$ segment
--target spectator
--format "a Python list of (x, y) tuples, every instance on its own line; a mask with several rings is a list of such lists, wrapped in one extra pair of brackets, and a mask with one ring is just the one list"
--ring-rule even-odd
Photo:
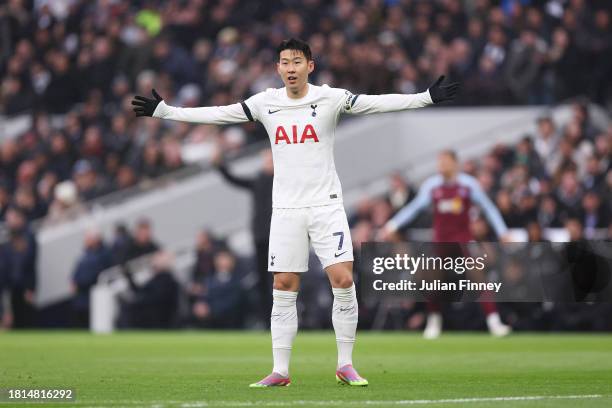
[(545, 241), (541, 225), (536, 221), (531, 221), (527, 224), (526, 228), (528, 237), (528, 242), (541, 242)]
[(609, 273), (608, 264), (607, 260), (594, 251), (584, 234), (584, 227), (578, 218), (570, 218), (565, 222), (565, 227), (569, 235), (569, 241), (565, 246), (562, 258), (567, 264), (567, 268), (571, 277), (573, 296), (568, 299), (569, 300), (580, 302), (585, 301), (588, 296), (598, 292), (604, 288), (599, 286), (604, 281), (606, 286), (609, 281), (609, 275), (606, 279), (604, 275)]
[(62, 181), (71, 177), (72, 165), (74, 162), (73, 152), (72, 152), (67, 138), (61, 131), (57, 131), (52, 134), (50, 144), (48, 169), (56, 174)]
[(115, 224), (114, 234), (110, 250), (113, 256), (113, 264), (119, 264), (125, 261), (125, 257), (128, 252), (130, 246), (132, 242), (133, 238), (128, 229), (126, 225), (122, 223)]
[(393, 173), (390, 178), (390, 191), (388, 195), (387, 194), (387, 199), (391, 206), (394, 214), (406, 205), (410, 201), (411, 201), (415, 194), (414, 192), (406, 182), (403, 178), (400, 173)]
[(576, 217), (579, 213), (580, 203), (582, 196), (582, 189), (579, 185), (576, 172), (572, 170), (567, 170), (562, 174), (556, 197), (560, 206), (561, 219), (565, 220)]
[(536, 220), (538, 211), (537, 206), (537, 200), (535, 196), (531, 194), (527, 193), (523, 193), (520, 197), (517, 207), (517, 217), (521, 228), (525, 227), (532, 221)]
[(121, 190), (126, 189), (132, 187), (136, 184), (136, 175), (133, 168), (128, 165), (121, 165), (117, 170), (115, 177), (115, 179), (113, 184), (116, 189)]
[(49, 83), (45, 90), (43, 97), (43, 104), (50, 113), (59, 114), (68, 112), (71, 107), (79, 100), (77, 84), (75, 80), (75, 75), (70, 64), (70, 59), (64, 52), (56, 51), (49, 52), (49, 61), (51, 69), (51, 78)]
[(547, 228), (558, 228), (562, 227), (562, 223), (561, 219), (559, 215), (557, 202), (553, 196), (544, 196), (541, 201), (541, 203), (538, 212), (537, 219), (540, 225)]
[(591, 157), (594, 153), (594, 147), (592, 141), (586, 138), (584, 132), (577, 120), (573, 120), (568, 124), (564, 130), (564, 140), (567, 140), (570, 144), (572, 148), (572, 160), (576, 165), (580, 177), (583, 177), (585, 173), (585, 166), (589, 157)]
[(74, 295), (72, 303), (73, 309), (73, 321), (76, 327), (89, 328), (90, 294), (91, 288), (96, 284), (99, 274), (112, 265), (112, 256), (103, 241), (100, 232), (95, 229), (90, 229), (85, 233), (84, 244), (84, 250), (75, 267), (72, 277), (72, 291)]
[(580, 63), (580, 52), (576, 46), (575, 41), (566, 27), (556, 27), (553, 33), (552, 42), (547, 57), (552, 66), (552, 71), (555, 79), (554, 86), (555, 99), (560, 100), (565, 99), (572, 95), (576, 95), (581, 93), (580, 87), (584, 85), (585, 81), (581, 74), (577, 77), (576, 68)]
[(110, 133), (105, 135), (104, 139), (104, 143), (107, 148), (118, 156), (119, 160), (124, 162), (129, 160), (128, 154), (133, 147), (133, 142), (129, 130), (129, 119), (127, 115), (122, 113), (117, 113), (112, 117), (111, 124), (111, 129)]
[(495, 202), (506, 224), (510, 228), (515, 228), (521, 226), (521, 221), (517, 212), (515, 206), (512, 202), (511, 196), (507, 190), (500, 190), (497, 194)]
[(85, 201), (99, 197), (108, 191), (105, 181), (100, 176), (92, 164), (87, 159), (81, 159), (74, 165), (74, 177), (79, 197)]
[(2, 263), (8, 276), (10, 286), (11, 308), (13, 312), (14, 328), (23, 328), (32, 327), (35, 323), (35, 306), (36, 274), (37, 245), (34, 235), (30, 229), (25, 213), (16, 207), (10, 207), (6, 213), (6, 223), (8, 230), (9, 238), (7, 243), (2, 245), (3, 259)]
[(242, 300), (243, 292), (240, 281), (242, 277), (243, 273), (238, 267), (235, 257), (232, 253), (225, 249), (220, 251), (215, 255), (214, 262), (215, 269), (214, 274), (204, 280), (204, 286), (205, 290), (204, 295), (199, 298), (193, 306), (192, 312), (196, 322), (214, 328), (237, 328), (241, 326), (242, 322)]
[(526, 166), (530, 176), (541, 177), (546, 174), (541, 160), (535, 149), (532, 139), (528, 136), (524, 136), (518, 143), (515, 150), (515, 163)]
[(217, 251), (216, 245), (209, 231), (205, 230), (201, 230), (197, 235), (196, 242), (196, 259), (192, 271), (190, 286), (188, 288), (188, 292), (192, 299), (204, 295), (204, 281), (214, 274), (214, 258)]
[(258, 275), (258, 287), (262, 308), (260, 313), (263, 322), (268, 321), (272, 305), (272, 288), (271, 275), (268, 271), (268, 249), (270, 230), (270, 223), (272, 211), (272, 187), (274, 170), (271, 150), (266, 148), (261, 154), (263, 165), (261, 170), (254, 178), (244, 177), (239, 177), (231, 173), (223, 162), (221, 156), (216, 157), (214, 161), (225, 180), (238, 187), (248, 190), (252, 195), (251, 232), (253, 237), (256, 253), (256, 263)]
[(543, 88), (541, 79), (542, 69), (545, 62), (546, 44), (536, 33), (530, 29), (525, 29), (520, 32), (519, 36), (512, 44), (505, 69), (505, 78), (514, 97), (517, 102), (523, 104), (535, 104), (550, 103), (553, 97)]
[(579, 214), (581, 222), (584, 227), (584, 234), (587, 239), (595, 239), (595, 229), (602, 229), (607, 227), (609, 223), (609, 214), (601, 204), (599, 196), (595, 191), (589, 191), (582, 197), (582, 205)]
[(36, 219), (42, 216), (45, 212), (43, 205), (38, 199), (34, 191), (33, 186), (28, 185), (24, 185), (17, 188), (14, 194), (14, 199), (13, 201), (15, 206), (20, 208), (24, 213), (27, 219), (30, 220)]
[(50, 223), (60, 222), (67, 219), (73, 218), (85, 211), (83, 206), (79, 199), (75, 184), (72, 181), (68, 180), (56, 185), (54, 189), (54, 197), (52, 202), (50, 203), (46, 221)]
[(0, 97), (0, 100), (4, 100), (4, 113), (10, 116), (25, 112), (33, 105), (33, 96), (29, 89), (24, 89), (24, 85), (20, 79), (15, 77), (7, 77), (1, 82), (3, 93)]
[(138, 258), (157, 251), (161, 248), (155, 241), (153, 237), (151, 222), (147, 218), (142, 218), (137, 222), (133, 236), (133, 237), (129, 242), (125, 255), (121, 261), (127, 261)]
[(143, 285), (136, 284), (132, 275), (128, 269), (124, 269), (124, 273), (130, 285), (131, 293), (129, 297), (123, 300), (119, 326), (123, 328), (172, 328), (176, 323), (179, 294), (179, 285), (174, 277), (172, 268), (174, 260), (172, 253), (165, 251), (158, 251), (153, 256), (151, 262), (152, 277)]
[(162, 157), (159, 144), (156, 140), (148, 140), (143, 148), (143, 152), (141, 160), (139, 166), (140, 173), (144, 176), (148, 178), (154, 178), (162, 174)]
[(55, 173), (50, 171), (46, 171), (40, 178), (35, 187), (35, 192), (39, 206), (43, 214), (43, 215), (49, 213), (49, 208), (54, 197), (54, 192), (55, 188), (58, 183), (58, 179)]
[(537, 152), (541, 160), (545, 160), (553, 154), (557, 147), (559, 140), (558, 134), (556, 132), (555, 126), (552, 118), (548, 116), (544, 116), (537, 120), (537, 135), (534, 144), (535, 151)]
[(604, 172), (612, 168), (612, 150), (610, 149), (610, 145), (612, 137), (612, 127), (607, 133), (603, 133), (596, 137), (595, 144), (595, 156), (599, 161), (599, 170)]
[(602, 171), (601, 167), (600, 162), (597, 157), (592, 156), (587, 159), (585, 174), (582, 180), (582, 184), (585, 189), (590, 190), (599, 191), (603, 186), (604, 178), (605, 176)]
[(470, 222), (470, 230), (473, 235), (475, 241), (480, 242), (494, 242), (496, 239), (494, 232), (490, 229), (488, 224), (484, 218), (479, 216)]

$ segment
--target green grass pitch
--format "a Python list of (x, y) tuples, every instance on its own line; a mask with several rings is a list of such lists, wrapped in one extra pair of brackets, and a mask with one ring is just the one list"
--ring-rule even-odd
[(251, 389), (247, 386), (270, 372), (271, 366), (270, 338), (267, 332), (131, 332), (97, 336), (82, 332), (0, 332), (0, 388), (74, 388), (78, 401), (70, 403), (0, 403), (0, 406), (107, 407), (189, 408), (223, 406), (251, 407), (314, 406), (321, 407), (402, 406), (449, 407), (467, 406), (482, 407), (612, 407), (612, 336), (592, 334), (516, 334), (500, 340), (482, 334), (445, 333), (437, 341), (425, 341), (417, 333), (359, 333), (354, 356), (355, 367), (371, 382), (368, 388), (352, 388), (336, 385), (334, 377), (336, 354), (333, 332), (300, 332), (294, 345), (292, 364), (292, 386), (284, 388)]

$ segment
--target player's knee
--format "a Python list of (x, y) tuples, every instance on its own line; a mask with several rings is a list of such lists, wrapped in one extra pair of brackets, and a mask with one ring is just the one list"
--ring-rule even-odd
[(332, 286), (338, 288), (348, 288), (352, 286), (353, 284), (353, 280), (352, 276), (348, 275), (344, 275), (337, 277), (333, 278), (332, 282)]
[(298, 281), (289, 275), (281, 274), (275, 274), (274, 279), (273, 285), (273, 289), (277, 290), (286, 291), (297, 291), (299, 285)]
[(276, 290), (287, 291), (291, 290), (291, 286), (288, 282), (282, 281), (275, 281), (272, 288)]

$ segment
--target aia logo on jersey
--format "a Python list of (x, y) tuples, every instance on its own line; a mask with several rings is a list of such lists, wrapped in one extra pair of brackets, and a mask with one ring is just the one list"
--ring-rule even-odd
[(290, 131), (291, 137), (290, 139), (289, 132), (282, 126), (278, 126), (276, 132), (275, 140), (275, 144), (284, 143), (289, 144), (304, 143), (310, 139), (317, 143), (319, 142), (319, 140), (313, 125), (307, 124), (301, 132), (298, 132), (298, 128), (297, 125), (292, 125)]

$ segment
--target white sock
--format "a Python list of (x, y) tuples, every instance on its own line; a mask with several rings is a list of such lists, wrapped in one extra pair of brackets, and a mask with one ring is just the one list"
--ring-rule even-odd
[(338, 369), (348, 364), (352, 364), (352, 356), (353, 346), (355, 341), (358, 318), (358, 307), (354, 283), (350, 288), (332, 288), (334, 298), (332, 310), (332, 321), (336, 336), (338, 352)]
[(273, 371), (285, 377), (289, 376), (289, 366), (292, 344), (297, 332), (298, 322), (296, 303), (298, 292), (284, 291), (273, 289), (273, 304), (271, 314), (271, 328), (273, 355), (274, 364)]
[(492, 312), (486, 316), (486, 319), (487, 325), (489, 329), (493, 328), (497, 326), (503, 325), (500, 316), (498, 312)]

